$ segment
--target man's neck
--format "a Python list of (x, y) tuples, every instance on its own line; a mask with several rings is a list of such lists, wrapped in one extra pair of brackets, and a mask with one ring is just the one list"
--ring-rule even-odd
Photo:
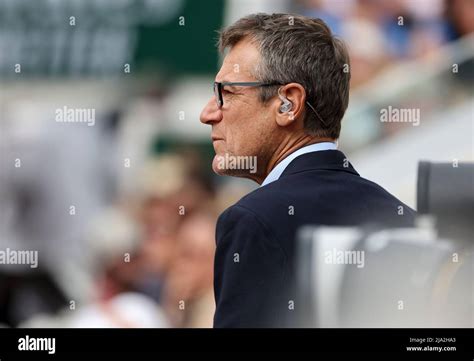
[(280, 145), (273, 154), (268, 163), (266, 169), (265, 173), (262, 179), (257, 183), (261, 184), (265, 178), (271, 171), (274, 167), (284, 159), (299, 149), (304, 147), (310, 145), (323, 142), (334, 142), (334, 139), (328, 138), (316, 138), (305, 134), (298, 138), (293, 139), (289, 141), (283, 142)]

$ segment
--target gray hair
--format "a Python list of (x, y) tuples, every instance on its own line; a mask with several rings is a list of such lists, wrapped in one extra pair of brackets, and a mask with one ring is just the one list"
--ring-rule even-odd
[[(327, 25), (320, 19), (313, 19), (298, 15), (288, 14), (266, 14), (260, 13), (246, 16), (240, 19), (219, 33), (218, 47), (222, 54), (226, 48), (236, 45), (240, 41), (248, 37), (257, 45), (261, 54), (262, 61), (256, 65), (255, 78), (263, 82), (276, 82), (284, 84), (294, 82), (301, 84), (306, 92), (306, 99), (312, 106), (320, 117), (311, 111), (306, 111), (304, 121), (305, 129), (309, 134), (319, 137), (328, 137), (334, 139), (339, 137), (342, 119), (347, 108), (349, 99), (350, 67), (348, 53), (344, 43), (333, 35)], [(278, 86), (261, 87), (260, 94), (261, 101), (266, 103), (277, 94)]]

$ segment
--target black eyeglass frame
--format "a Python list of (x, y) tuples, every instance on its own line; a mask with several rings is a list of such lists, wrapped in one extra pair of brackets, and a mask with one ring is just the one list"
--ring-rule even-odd
[[(214, 93), (216, 100), (217, 105), (219, 109), (223, 107), (224, 101), (222, 94), (222, 88), (225, 86), (245, 86), (250, 87), (275, 86), (279, 85), (282, 86), (286, 84), (275, 82), (266, 83), (260, 82), (215, 82), (213, 87)], [(313, 106), (306, 100), (306, 105), (313, 111), (323, 125), (327, 127), (327, 125), (320, 116)]]

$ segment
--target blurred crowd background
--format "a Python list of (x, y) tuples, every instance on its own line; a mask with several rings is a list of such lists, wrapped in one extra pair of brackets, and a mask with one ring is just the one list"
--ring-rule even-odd
[[(199, 123), (199, 112), (212, 94), (212, 84), (221, 60), (215, 48), (217, 30), (247, 14), (257, 12), (289, 12), (322, 18), (348, 45), (351, 57), (352, 92), (348, 111), (343, 121), (339, 149), (345, 152), (361, 175), (379, 183), (414, 208), (416, 167), (419, 160), (472, 161), (474, 157), (474, 34), (474, 0), (204, 0), (42, 1), (0, 0), (0, 249), (38, 250), (39, 268), (22, 265), (0, 265), (0, 324), (8, 327), (211, 327), (214, 309), (213, 284), (214, 231), (218, 214), (258, 185), (246, 180), (218, 177), (210, 170), (213, 151), (209, 128)], [(380, 110), (388, 107), (420, 110), (420, 124), (380, 121)], [(61, 122), (56, 119), (57, 109), (95, 109), (93, 122)]]

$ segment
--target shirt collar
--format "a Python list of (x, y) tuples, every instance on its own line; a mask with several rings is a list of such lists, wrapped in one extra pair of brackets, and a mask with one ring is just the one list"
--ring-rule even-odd
[(327, 150), (333, 150), (337, 149), (336, 143), (332, 142), (322, 142), (319, 143), (308, 145), (301, 148), (292, 153), (285, 158), (276, 165), (267, 176), (262, 183), (260, 187), (264, 186), (279, 179), (281, 175), (289, 164), (297, 157), (304, 154), (312, 152)]

